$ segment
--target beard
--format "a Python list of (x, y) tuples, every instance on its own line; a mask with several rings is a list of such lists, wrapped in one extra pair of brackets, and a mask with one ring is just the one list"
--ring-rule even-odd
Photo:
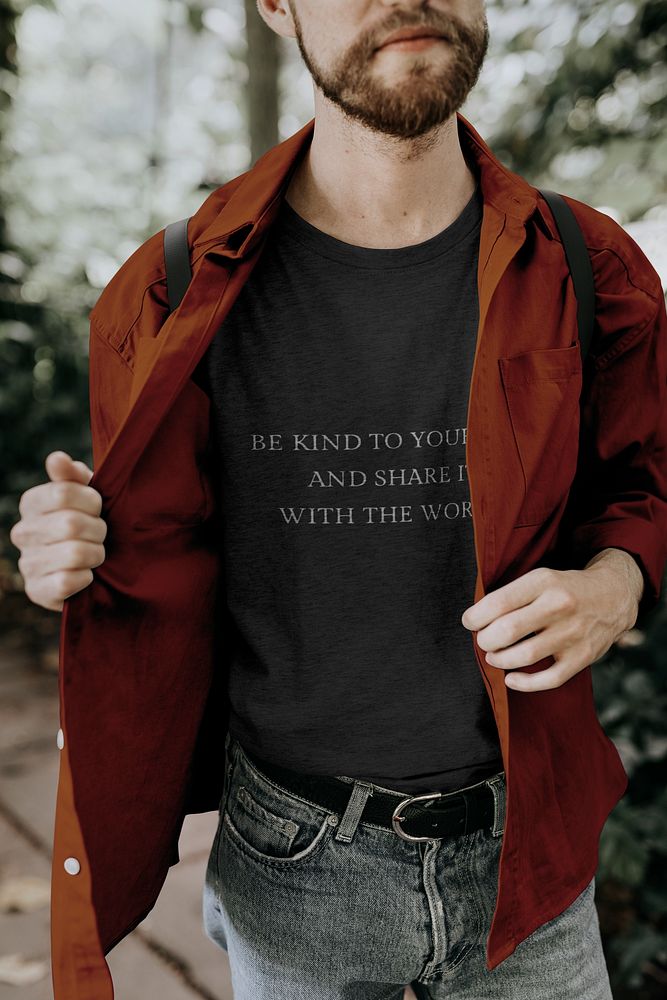
[[(448, 120), (464, 103), (477, 81), (488, 48), (489, 38), (488, 24), (485, 16), (472, 26), (449, 14), (431, 10), (428, 19), (407, 20), (403, 12), (397, 12), (383, 24), (382, 29), (359, 37), (330, 67), (319, 66), (304, 44), (302, 29), (292, 2), (290, 2), (299, 50), (315, 84), (323, 94), (350, 118), (379, 133), (401, 139), (411, 139), (426, 135)], [(396, 58), (405, 60), (405, 68), (393, 83), (384, 83), (374, 63), (394, 56), (375, 51), (377, 45), (390, 33), (401, 28), (428, 28), (443, 35), (446, 41), (434, 43), (437, 48), (447, 45), (448, 52), (443, 58), (429, 49), (423, 52), (395, 53)]]

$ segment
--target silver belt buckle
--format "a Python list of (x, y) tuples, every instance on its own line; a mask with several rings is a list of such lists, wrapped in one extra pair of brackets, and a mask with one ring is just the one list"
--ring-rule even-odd
[(392, 826), (395, 832), (403, 839), (410, 842), (423, 842), (440, 838), (411, 836), (403, 831), (399, 823), (407, 817), (399, 814), (401, 810), (412, 802), (439, 798), (446, 794), (442, 793), (427, 793), (419, 795), (407, 797), (398, 804), (393, 812), (391, 819)]

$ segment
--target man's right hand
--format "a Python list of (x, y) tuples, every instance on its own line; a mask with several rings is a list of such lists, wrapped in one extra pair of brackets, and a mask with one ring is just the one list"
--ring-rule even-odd
[(20, 520), (14, 524), (10, 532), (10, 540), (21, 552), (17, 567), (24, 580), (25, 593), (32, 602), (50, 610), (62, 611), (65, 599), (89, 585), (93, 579), (92, 569), (101, 565), (105, 558), (104, 541), (107, 529), (106, 522), (100, 517), (102, 498), (99, 492), (88, 485), (93, 473), (82, 461), (74, 460), (64, 451), (53, 451), (46, 457), (45, 465), (50, 481), (30, 488), (22, 494), (19, 504)]

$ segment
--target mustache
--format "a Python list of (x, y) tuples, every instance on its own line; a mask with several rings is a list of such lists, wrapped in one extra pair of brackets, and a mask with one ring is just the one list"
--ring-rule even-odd
[(363, 45), (373, 52), (384, 43), (384, 39), (390, 34), (403, 29), (425, 29), (438, 34), (453, 43), (458, 43), (470, 33), (461, 22), (449, 14), (445, 15), (434, 12), (427, 18), (406, 17), (405, 14), (397, 12), (394, 16), (387, 18), (380, 27), (374, 28), (363, 41)]

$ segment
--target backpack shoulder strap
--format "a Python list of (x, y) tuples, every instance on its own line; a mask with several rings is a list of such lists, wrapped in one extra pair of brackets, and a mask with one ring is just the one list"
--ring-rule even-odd
[(583, 362), (586, 358), (593, 336), (595, 313), (595, 287), (591, 262), (580, 227), (572, 210), (561, 194), (552, 190), (539, 189), (552, 211), (563, 244), (567, 261), (571, 272), (578, 305), (578, 321), (579, 337)]
[(167, 290), (170, 311), (174, 310), (180, 303), (191, 279), (192, 274), (190, 260), (190, 250), (188, 242), (187, 227), (190, 217), (168, 224), (164, 231), (164, 250)]

